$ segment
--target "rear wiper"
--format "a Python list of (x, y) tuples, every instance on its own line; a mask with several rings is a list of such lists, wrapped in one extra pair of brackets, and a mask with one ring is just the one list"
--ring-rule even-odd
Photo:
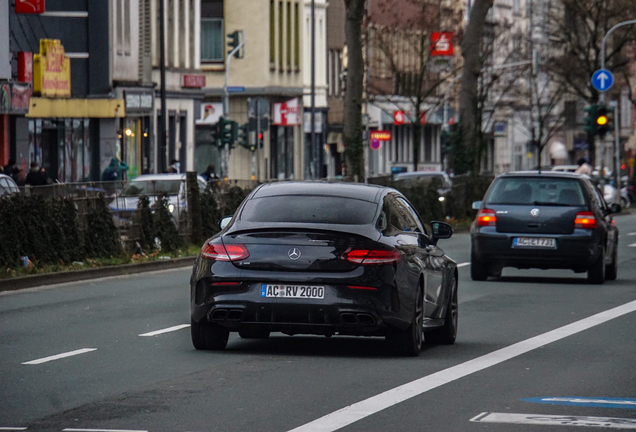
[(568, 204), (563, 204), (555, 202), (550, 202), (534, 201), (533, 203), (534, 205), (549, 206), (568, 206)]

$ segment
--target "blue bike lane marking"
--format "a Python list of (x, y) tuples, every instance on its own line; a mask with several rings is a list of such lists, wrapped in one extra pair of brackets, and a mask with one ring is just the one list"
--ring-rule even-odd
[(630, 398), (618, 398), (596, 397), (536, 397), (534, 398), (523, 398), (522, 401), (537, 403), (574, 406), (595, 407), (608, 408), (631, 409), (636, 409), (636, 399)]

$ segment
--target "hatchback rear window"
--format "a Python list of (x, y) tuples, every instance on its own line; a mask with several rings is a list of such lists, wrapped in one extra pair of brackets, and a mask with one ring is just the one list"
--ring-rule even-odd
[(165, 193), (169, 195), (177, 195), (179, 192), (182, 180), (132, 180), (125, 188), (122, 193), (122, 196), (126, 196), (130, 197), (142, 195), (153, 196)]
[(368, 224), (372, 222), (377, 209), (377, 204), (372, 202), (349, 198), (326, 196), (274, 196), (252, 199), (247, 201), (241, 215), (241, 220), (256, 222), (273, 222), (343, 224), (351, 225)]
[(493, 186), (493, 191), (489, 194), (488, 201), (489, 204), (534, 205), (585, 206), (585, 199), (579, 182), (574, 179), (553, 178), (547, 177), (542, 178), (534, 177), (509, 177), (507, 178), (499, 178)]

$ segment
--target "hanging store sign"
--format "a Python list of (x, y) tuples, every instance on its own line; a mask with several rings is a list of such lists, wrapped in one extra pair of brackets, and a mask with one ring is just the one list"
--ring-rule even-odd
[(370, 134), (370, 138), (371, 140), (376, 139), (380, 141), (391, 141), (392, 136), (391, 131), (381, 130), (377, 130), (375, 131), (371, 131)]
[(31, 83), (0, 82), (0, 113), (7, 114), (24, 114), (28, 113), (31, 94)]
[(127, 112), (134, 113), (151, 112), (153, 107), (153, 92), (136, 92), (124, 91), (125, 108)]
[(25, 83), (32, 83), (33, 79), (33, 54), (30, 52), (18, 52), (18, 81)]
[(431, 57), (446, 56), (453, 56), (454, 52), (453, 38), (454, 34), (453, 32), (432, 32), (430, 45), (431, 53)]
[(294, 98), (282, 103), (277, 103), (273, 104), (274, 106), (273, 125), (284, 126), (295, 126), (300, 125), (299, 107), (299, 103), (298, 98)]
[(199, 75), (183, 74), (183, 88), (201, 88), (205, 87), (206, 83), (206, 77), (203, 75)]
[(394, 111), (393, 116), (393, 124), (396, 125), (402, 125), (406, 122), (406, 117), (404, 111)]
[(15, 12), (18, 14), (41, 14), (45, 12), (45, 0), (16, 0), (15, 5)]
[(65, 55), (63, 46), (59, 40), (49, 39), (40, 39), (40, 53), (34, 55), (33, 62), (33, 86), (34, 94), (46, 97), (70, 97), (71, 91), (70, 66), (70, 60)]
[(219, 102), (206, 102), (201, 104), (201, 114), (200, 119), (196, 120), (196, 124), (216, 124), (219, 120), (223, 113), (223, 104)]

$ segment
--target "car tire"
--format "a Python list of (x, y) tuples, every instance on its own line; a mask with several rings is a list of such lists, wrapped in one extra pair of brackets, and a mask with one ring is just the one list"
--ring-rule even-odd
[(489, 268), (479, 260), (475, 258), (474, 254), (471, 254), (470, 271), (471, 279), (475, 281), (484, 281), (488, 279), (489, 273)]
[(605, 279), (608, 280), (612, 280), (610, 281), (616, 280), (617, 276), (617, 248), (616, 246), (612, 255), (612, 262), (608, 265), (606, 266), (605, 271)]
[(454, 344), (456, 339), (458, 326), (458, 287), (456, 277), (453, 277), (451, 284), (451, 292), (447, 304), (446, 316), (444, 320), (444, 325), (441, 327), (424, 333), (425, 340), (427, 344), (433, 344), (450, 345)]
[(198, 350), (222, 350), (226, 347), (229, 336), (229, 330), (215, 323), (210, 323), (204, 320), (197, 322), (191, 319), (191, 337), (194, 348)]
[(605, 252), (604, 249), (599, 256), (596, 262), (588, 269), (587, 274), (587, 278), (589, 283), (594, 284), (603, 284), (605, 280), (605, 269), (606, 267), (604, 261)]
[(423, 339), (423, 317), (424, 313), (423, 302), (423, 287), (421, 284), (418, 291), (411, 323), (406, 330), (394, 330), (385, 337), (393, 352), (399, 355), (408, 356), (419, 356), (422, 347)]
[(270, 334), (270, 331), (263, 330), (259, 329), (242, 329), (238, 331), (240, 338), (249, 339), (265, 339), (269, 338)]

